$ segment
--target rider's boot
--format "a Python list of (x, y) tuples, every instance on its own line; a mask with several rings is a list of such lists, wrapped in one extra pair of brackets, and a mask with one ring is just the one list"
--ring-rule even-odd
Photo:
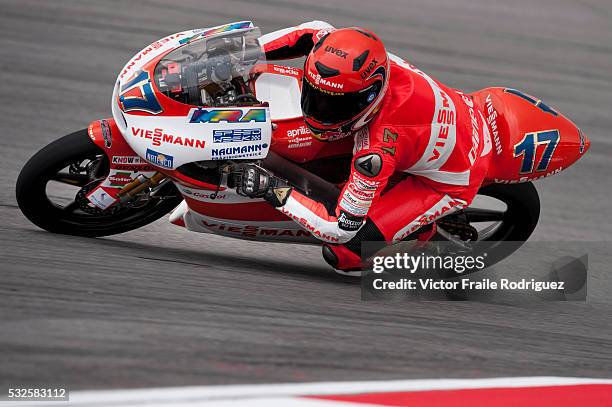
[[(326, 244), (323, 246), (322, 253), (324, 260), (339, 274), (358, 277), (361, 276), (362, 263), (359, 251), (361, 245), (352, 241), (343, 245), (334, 245)], [(407, 237), (405, 240), (413, 240), (417, 247), (430, 241), (437, 234), (437, 228), (435, 223), (425, 226), (418, 231)]]
[(328, 264), (334, 268), (337, 273), (344, 275), (359, 277), (361, 274), (361, 259), (360, 255), (350, 250), (345, 245), (330, 245), (326, 244), (323, 246), (322, 253), (323, 257)]

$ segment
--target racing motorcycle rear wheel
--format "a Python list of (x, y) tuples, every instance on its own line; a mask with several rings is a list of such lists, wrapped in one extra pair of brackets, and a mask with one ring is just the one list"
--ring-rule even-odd
[(168, 213), (183, 200), (172, 182), (163, 184), (136, 205), (130, 205), (113, 210), (102, 211), (87, 204), (85, 195), (105, 179), (110, 169), (108, 158), (101, 149), (90, 140), (86, 128), (63, 137), (46, 146), (32, 157), (24, 166), (18, 178), (16, 186), (16, 198), (22, 212), (33, 223), (43, 229), (55, 233), (89, 237), (98, 237), (121, 233), (136, 229), (153, 222)]
[(530, 237), (538, 223), (540, 212), (540, 200), (536, 189), (531, 182), (515, 184), (491, 184), (481, 188), (471, 205), (460, 212), (445, 217), (438, 221), (438, 230), (446, 231), (455, 236), (459, 236), (461, 240), (473, 240), (478, 251), (488, 253), (486, 262), (489, 267), (509, 256), (521, 247), (524, 242)]

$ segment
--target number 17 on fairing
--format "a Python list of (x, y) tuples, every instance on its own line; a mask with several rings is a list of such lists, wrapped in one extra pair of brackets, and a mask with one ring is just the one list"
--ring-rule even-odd
[(546, 171), (560, 138), (559, 134), (559, 130), (548, 130), (544, 131), (531, 133), (526, 133), (524, 138), (514, 146), (514, 157), (524, 156), (523, 157), (520, 173), (525, 174), (534, 172), (534, 166), (536, 159), (537, 149), (539, 145), (545, 145), (544, 151), (535, 171), (539, 172)]

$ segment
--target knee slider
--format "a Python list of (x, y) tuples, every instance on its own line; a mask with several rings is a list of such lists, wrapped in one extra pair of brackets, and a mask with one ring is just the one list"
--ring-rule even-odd
[(322, 255), (324, 259), (331, 267), (336, 268), (338, 264), (338, 260), (339, 261), (337, 256), (334, 252), (329, 245), (323, 245), (322, 250)]

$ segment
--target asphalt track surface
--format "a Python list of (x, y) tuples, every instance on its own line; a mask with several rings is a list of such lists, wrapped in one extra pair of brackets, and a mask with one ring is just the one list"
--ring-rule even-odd
[(73, 389), (91, 389), (186, 385), (334, 380), (551, 375), (609, 377), (612, 369), (611, 276), (604, 268), (590, 274), (588, 303), (548, 303), (535, 306), (450, 302), (395, 304), (361, 302), (358, 283), (333, 274), (321, 260), (318, 247), (255, 243), (188, 233), (161, 220), (141, 230), (99, 240), (54, 235), (38, 230), (19, 213), (14, 196), (14, 184), (21, 166), (38, 149), (58, 137), (84, 127), (93, 119), (108, 117), (112, 85), (119, 69), (134, 53), (157, 38), (189, 28), (210, 26), (241, 19), (254, 19), (265, 32), (313, 19), (324, 19), (337, 26), (363, 25), (377, 31), (392, 50), (449, 85), (470, 91), (493, 85), (508, 85), (538, 96), (576, 121), (593, 142), (592, 150), (572, 169), (537, 184), (544, 210), (534, 238), (541, 240), (588, 240), (610, 242), (612, 234), (610, 220), (612, 97), (612, 11), (608, 0), (431, 1), (308, 1), (277, 0), (93, 1), (0, 1), (0, 385), (66, 384)]

